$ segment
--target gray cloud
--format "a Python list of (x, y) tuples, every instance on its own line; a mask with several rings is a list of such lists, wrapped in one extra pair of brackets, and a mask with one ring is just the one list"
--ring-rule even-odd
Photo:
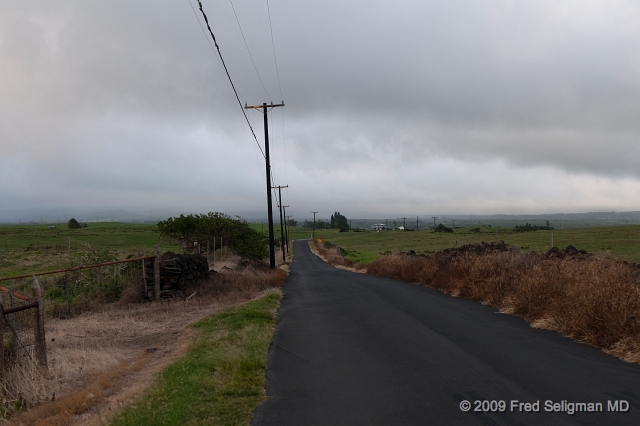
[[(271, 113), (273, 169), (277, 184), (290, 184), (289, 196), (304, 212), (314, 205), (352, 204), (355, 214), (409, 210), (489, 213), (527, 210), (635, 209), (629, 201), (640, 182), (640, 123), (635, 116), (640, 108), (640, 6), (630, 1), (539, 1), (526, 3), (406, 1), (305, 2), (273, 0), (269, 2), (285, 110)], [(66, 1), (53, 3), (38, 1), (25, 4), (5, 2), (0, 8), (0, 195), (10, 207), (99, 204), (208, 208), (260, 210), (263, 206), (263, 166), (220, 63), (216, 60), (188, 3), (162, 2), (147, 3)], [(229, 2), (204, 0), (204, 6), (243, 102), (281, 101), (265, 2), (234, 1), (235, 8), (265, 88), (256, 76)], [(263, 117), (255, 111), (247, 111), (261, 143)]]

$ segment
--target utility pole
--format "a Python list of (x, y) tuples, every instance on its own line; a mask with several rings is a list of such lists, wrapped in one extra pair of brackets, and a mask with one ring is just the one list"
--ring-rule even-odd
[(435, 216), (432, 217), (434, 225), (434, 231), (436, 227), (436, 221), (437, 217)]
[[(289, 223), (291, 216), (289, 215), (285, 215), (285, 221), (286, 237), (285, 244), (287, 249), (287, 253), (288, 255), (289, 237), (289, 231), (290, 227)], [(290, 207), (288, 206), (282, 206), (285, 207)], [(286, 214), (286, 209), (285, 212)]]
[(282, 201), (281, 194), (281, 189), (284, 188), (288, 188), (288, 185), (284, 186), (276, 186), (272, 187), (275, 189), (278, 188), (279, 198), (278, 196), (279, 202), (280, 223), (281, 227), (280, 229), (281, 235), (281, 248), (283, 259), (283, 261), (286, 261), (285, 246), (284, 226), (283, 221)]
[(352, 226), (352, 222), (353, 221), (349, 220), (349, 232), (351, 232)]
[(388, 219), (385, 219), (385, 232), (388, 232)]
[(403, 217), (403, 231), (406, 231), (406, 217)]
[(312, 212), (314, 216), (313, 225), (312, 235), (312, 239), (314, 239), (314, 238), (315, 233), (316, 215), (318, 212), (313, 211), (315, 212)]
[(416, 220), (416, 231), (419, 231), (419, 219), (417, 215)]
[(262, 106), (248, 106), (245, 102), (245, 109), (250, 109), (252, 108), (258, 110), (262, 109), (264, 120), (265, 148), (266, 176), (268, 211), (269, 238), (270, 252), (270, 268), (275, 270), (275, 255), (273, 221), (272, 208), (271, 185), (271, 177), (269, 148), (268, 125), (268, 107), (274, 108), (284, 106), (284, 101), (280, 104), (273, 104), (267, 105), (267, 103), (263, 103)]
[(288, 217), (286, 214), (286, 207), (290, 207), (288, 205), (284, 205), (282, 206), (283, 210), (283, 214), (285, 219), (284, 227), (285, 231), (285, 246), (286, 252), (288, 255), (289, 237), (288, 233), (289, 234), (288, 230), (289, 228), (288, 221)]

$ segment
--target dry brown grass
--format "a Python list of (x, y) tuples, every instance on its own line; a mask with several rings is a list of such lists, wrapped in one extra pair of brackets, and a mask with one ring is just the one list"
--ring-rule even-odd
[(365, 272), (366, 265), (359, 263), (355, 263), (344, 257), (340, 248), (336, 246), (327, 247), (324, 242), (314, 240), (310, 246), (312, 252), (318, 256), (326, 262), (339, 268), (349, 270), (355, 272)]
[(31, 409), (11, 418), (13, 423), (31, 425), (63, 425), (74, 421), (79, 424), (102, 424), (105, 414), (128, 403), (131, 396), (127, 389), (141, 381), (151, 382), (144, 372), (153, 373), (178, 355), (189, 335), (186, 325), (220, 311), (232, 305), (254, 299), (268, 289), (281, 286), (288, 275), (283, 270), (270, 271), (257, 265), (229, 270), (213, 274), (208, 280), (188, 288), (188, 300), (169, 299), (151, 303), (116, 303), (102, 306), (100, 311), (84, 313), (72, 319), (51, 319), (45, 323), (49, 366), (48, 371), (42, 372), (28, 363), (19, 368), (9, 368), (5, 382), (5, 406), (13, 409), (17, 400)]
[(398, 254), (384, 256), (368, 265), (368, 272), (372, 274), (428, 286), (456, 296), (464, 297), (494, 306), (504, 312), (519, 315), (536, 327), (554, 330), (578, 341), (596, 346), (628, 362), (640, 362), (640, 288), (632, 266), (610, 258), (570, 259), (548, 259), (538, 255), (509, 251), (479, 254), (467, 253), (454, 259), (441, 256), (413, 256)]

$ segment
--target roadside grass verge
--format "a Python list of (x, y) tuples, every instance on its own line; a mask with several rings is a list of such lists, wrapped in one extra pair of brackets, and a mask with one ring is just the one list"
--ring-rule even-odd
[(112, 420), (113, 426), (144, 425), (195, 425), (206, 424), (227, 425), (248, 424), (257, 406), (265, 400), (265, 372), (268, 349), (272, 339), (281, 294), (280, 290), (270, 290), (265, 297), (226, 310), (219, 314), (199, 321), (193, 325), (198, 334), (194, 344), (183, 357), (162, 372), (157, 383), (140, 401), (118, 413)]
[(638, 270), (627, 263), (608, 257), (591, 257), (587, 259), (552, 259), (529, 253), (509, 251), (479, 254), (466, 253), (455, 258), (444, 256), (414, 256), (403, 254), (393, 254), (381, 257), (367, 265), (368, 273), (376, 275), (431, 287), (452, 295), (478, 301), (498, 308), (501, 312), (521, 316), (535, 327), (554, 330), (577, 341), (595, 346), (628, 362), (640, 363), (640, 281)]
[(361, 271), (366, 267), (362, 262), (353, 262), (346, 257), (344, 251), (339, 247), (335, 246), (328, 242), (321, 242), (318, 240), (309, 241), (309, 246), (313, 252), (326, 262), (335, 266), (354, 271)]

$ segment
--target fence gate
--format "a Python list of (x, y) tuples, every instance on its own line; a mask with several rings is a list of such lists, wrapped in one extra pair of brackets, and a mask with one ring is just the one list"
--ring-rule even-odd
[(32, 363), (46, 368), (47, 364), (42, 302), (39, 286), (34, 276), (34, 297), (29, 300), (21, 294), (19, 299), (9, 292), (11, 308), (0, 303), (0, 342), (2, 342), (2, 353), (0, 357), (0, 378), (4, 379), (5, 366), (9, 363), (19, 364)]

